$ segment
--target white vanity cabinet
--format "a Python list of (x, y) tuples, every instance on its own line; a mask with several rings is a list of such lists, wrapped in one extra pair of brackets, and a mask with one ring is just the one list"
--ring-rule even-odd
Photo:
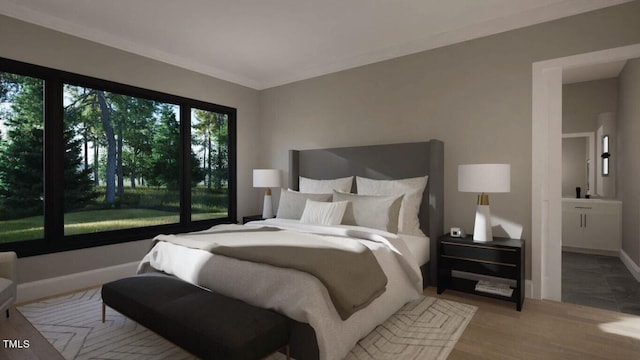
[(563, 208), (562, 219), (562, 246), (565, 247), (612, 252), (619, 252), (621, 245), (621, 218), (622, 202), (617, 200), (583, 199), (570, 199), (564, 198), (562, 204)]

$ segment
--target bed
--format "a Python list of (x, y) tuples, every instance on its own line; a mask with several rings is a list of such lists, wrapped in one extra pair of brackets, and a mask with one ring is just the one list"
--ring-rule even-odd
[[(299, 176), (317, 179), (332, 179), (350, 176), (360, 176), (368, 178), (385, 180), (410, 178), (428, 175), (429, 179), (421, 202), (419, 215), (420, 227), (426, 236), (435, 241), (429, 241), (428, 254), (437, 254), (437, 244), (435, 240), (444, 233), (444, 145), (442, 141), (434, 139), (424, 142), (406, 143), (308, 150), (291, 150), (289, 154), (289, 188), (299, 190)], [(437, 284), (437, 269), (435, 261), (426, 261), (421, 263), (424, 277), (424, 286)], [(353, 192), (357, 191), (354, 184)]]
[[(354, 176), (383, 180), (429, 176), (420, 207), (419, 226), (427, 237), (415, 237), (409, 241), (385, 232), (341, 225), (323, 236), (334, 240), (343, 236), (355, 237), (374, 254), (388, 279), (385, 291), (373, 298), (367, 306), (345, 317), (330, 306), (334, 298), (318, 279), (304, 272), (209, 253), (204, 251), (161, 241), (144, 257), (138, 272), (162, 271), (230, 297), (237, 298), (253, 305), (273, 309), (286, 315), (293, 320), (290, 344), (292, 356), (298, 359), (339, 359), (344, 357), (355, 343), (405, 303), (419, 297), (423, 286), (436, 283), (436, 263), (428, 255), (437, 253), (436, 242), (427, 239), (436, 239), (443, 233), (443, 142), (436, 140), (426, 142), (308, 150), (290, 150), (289, 188), (298, 190), (300, 176), (315, 179), (331, 179)], [(251, 223), (238, 230), (276, 228), (280, 231), (295, 232), (300, 230), (295, 222), (275, 219), (257, 223)], [(223, 232), (234, 233), (239, 225), (231, 225)], [(326, 230), (314, 229), (301, 231), (314, 234)], [(195, 238), (195, 233), (184, 236)], [(411, 273), (416, 270), (417, 276)]]

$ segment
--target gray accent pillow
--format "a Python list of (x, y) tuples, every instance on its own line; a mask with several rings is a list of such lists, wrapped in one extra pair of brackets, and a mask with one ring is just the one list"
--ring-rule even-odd
[(392, 180), (377, 180), (360, 177), (356, 177), (357, 189), (357, 194), (368, 195), (404, 195), (400, 209), (399, 222), (399, 233), (417, 236), (425, 236), (420, 227), (419, 214), (424, 192), (428, 181), (428, 175), (421, 177)]
[(302, 217), (307, 199), (320, 202), (330, 202), (333, 194), (315, 194), (303, 193), (281, 188), (281, 193), (276, 217), (284, 219), (294, 219), (298, 220)]
[(378, 229), (393, 233), (398, 233), (398, 226), (399, 214), (402, 201), (404, 195), (384, 196), (362, 195), (333, 191), (333, 201), (349, 201), (343, 217), (342, 224), (349, 225), (355, 225)]

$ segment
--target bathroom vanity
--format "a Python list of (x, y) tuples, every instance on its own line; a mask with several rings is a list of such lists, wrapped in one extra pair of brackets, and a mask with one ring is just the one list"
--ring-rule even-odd
[(621, 220), (622, 202), (618, 200), (602, 199), (581, 199), (563, 198), (562, 204), (563, 210), (562, 217), (562, 246), (564, 250), (583, 251), (611, 255), (618, 255), (621, 247)]

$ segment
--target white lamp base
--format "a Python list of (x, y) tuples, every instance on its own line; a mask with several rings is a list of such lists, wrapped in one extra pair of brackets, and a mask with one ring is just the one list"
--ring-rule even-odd
[(265, 219), (273, 218), (273, 213), (272, 198), (271, 194), (265, 194), (263, 204), (263, 208), (262, 217)]
[(479, 242), (488, 242), (493, 241), (491, 219), (490, 210), (489, 205), (477, 205), (474, 229), (473, 240)]

